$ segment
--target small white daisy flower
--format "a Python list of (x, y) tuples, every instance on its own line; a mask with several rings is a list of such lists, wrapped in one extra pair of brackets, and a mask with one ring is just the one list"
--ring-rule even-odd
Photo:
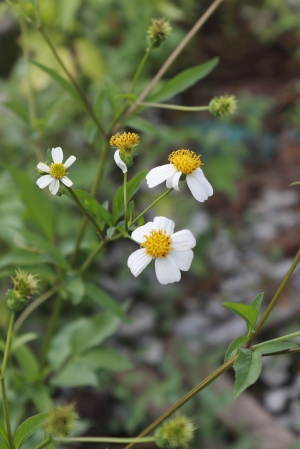
[(155, 260), (155, 270), (158, 281), (162, 284), (174, 283), (180, 281), (181, 277), (180, 270), (185, 271), (189, 270), (194, 254), (191, 248), (195, 247), (196, 241), (192, 233), (186, 229), (173, 233), (175, 225), (173, 221), (164, 217), (156, 217), (153, 222), (149, 222), (133, 231), (131, 237), (136, 241), (141, 244), (141, 248), (130, 255), (127, 263), (133, 275), (137, 277), (154, 258)]
[(36, 183), (42, 189), (49, 185), (49, 189), (52, 195), (56, 195), (59, 189), (60, 185), (60, 181), (68, 187), (72, 187), (73, 183), (67, 176), (67, 169), (75, 162), (76, 158), (75, 156), (70, 156), (64, 164), (62, 163), (63, 159), (63, 153), (62, 148), (58, 147), (52, 149), (52, 158), (54, 162), (49, 166), (41, 162), (37, 165), (37, 169), (47, 174), (39, 178)]
[(200, 167), (202, 164), (200, 156), (189, 150), (181, 149), (171, 153), (169, 157), (170, 164), (163, 165), (150, 170), (146, 177), (147, 183), (149, 188), (152, 188), (165, 181), (168, 188), (172, 188), (179, 191), (179, 183), (181, 175), (185, 175), (188, 186), (192, 194), (197, 201), (203, 202), (209, 198), (213, 193), (213, 189), (211, 185), (205, 177), (203, 172)]

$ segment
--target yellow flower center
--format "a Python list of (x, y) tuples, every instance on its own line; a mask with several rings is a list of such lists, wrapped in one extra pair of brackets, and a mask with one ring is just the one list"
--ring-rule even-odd
[(50, 175), (55, 178), (60, 179), (64, 177), (67, 173), (67, 171), (63, 164), (61, 163), (52, 163), (50, 167)]
[(127, 133), (125, 132), (121, 135), (118, 133), (111, 137), (110, 141), (110, 145), (124, 151), (131, 151), (133, 147), (139, 144), (139, 138), (138, 134), (134, 133)]
[(186, 175), (192, 173), (202, 165), (203, 165), (200, 159), (200, 155), (198, 155), (192, 151), (183, 149), (175, 151), (170, 154), (168, 159), (177, 169), (179, 171)]
[(167, 232), (164, 230), (151, 230), (150, 235), (145, 237), (146, 240), (140, 246), (145, 247), (147, 256), (148, 255), (154, 258), (159, 257), (163, 258), (167, 256), (172, 249), (172, 240), (170, 235), (167, 235)]

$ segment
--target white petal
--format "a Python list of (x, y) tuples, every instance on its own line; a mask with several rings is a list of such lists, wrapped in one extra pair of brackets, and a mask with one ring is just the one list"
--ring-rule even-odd
[(173, 175), (167, 179), (166, 182), (166, 187), (168, 188), (172, 188), (172, 179), (174, 175)]
[(55, 164), (56, 163), (62, 163), (63, 159), (63, 152), (61, 148), (59, 147), (52, 149), (52, 158)]
[(68, 168), (75, 162), (76, 158), (76, 157), (72, 155), (73, 156), (70, 156), (64, 164), (63, 164), (66, 169)]
[(46, 187), (46, 186), (50, 184), (53, 179), (54, 178), (50, 175), (45, 175), (41, 177), (36, 181), (36, 182), (38, 186), (42, 189)]
[(169, 178), (170, 177), (174, 175), (177, 170), (175, 166), (171, 164), (165, 164), (167, 165), (160, 166), (150, 170), (146, 177), (147, 183), (149, 188), (152, 188), (163, 182)]
[(64, 184), (68, 187), (70, 187), (74, 184), (73, 183), (67, 176), (64, 176), (61, 180), (63, 183)]
[(205, 177), (201, 169), (197, 169), (191, 174), (187, 175), (186, 179), (187, 181), (188, 186), (192, 194), (197, 201), (202, 202), (203, 202), (208, 199), (208, 197), (212, 195), (213, 191), (212, 187)]
[(182, 173), (182, 172), (179, 171), (175, 173), (172, 178), (172, 185), (173, 189), (174, 189), (178, 191), (180, 190), (179, 187), (179, 183), (180, 177)]
[(176, 264), (180, 270), (184, 271), (188, 271), (191, 265), (194, 255), (193, 251), (192, 250), (182, 251), (178, 251), (172, 250), (168, 255), (168, 257), (172, 259)]
[(60, 183), (58, 179), (54, 178), (53, 177), (52, 181), (49, 186), (49, 191), (50, 189), (51, 194), (56, 195), (59, 189)]
[(124, 161), (121, 159), (119, 150), (117, 150), (114, 154), (114, 159), (119, 168), (125, 173), (127, 172), (127, 167)]
[(162, 229), (166, 231), (168, 235), (169, 235), (173, 234), (175, 223), (171, 220), (165, 217), (155, 217), (154, 220), (153, 225), (156, 230)]
[(166, 284), (170, 283), (177, 282), (181, 279), (181, 274), (179, 269), (174, 260), (167, 255), (165, 258), (161, 258), (157, 257), (155, 260), (155, 270), (158, 281), (162, 284)]
[(49, 173), (50, 173), (50, 167), (48, 166), (44, 163), (39, 163), (37, 166), (38, 169), (44, 172)]
[(154, 229), (154, 226), (152, 222), (149, 222), (144, 225), (139, 227), (135, 230), (133, 231), (131, 235), (132, 239), (138, 242), (139, 243), (141, 243), (145, 241), (145, 234), (146, 236), (150, 235), (151, 228), (152, 229)]
[(172, 235), (172, 246), (175, 251), (186, 251), (196, 246), (196, 242), (195, 238), (191, 232), (192, 231), (190, 231), (186, 229), (177, 232)]
[(127, 264), (132, 274), (136, 277), (142, 272), (151, 261), (152, 257), (146, 254), (146, 252), (145, 248), (141, 248), (133, 253), (129, 256)]

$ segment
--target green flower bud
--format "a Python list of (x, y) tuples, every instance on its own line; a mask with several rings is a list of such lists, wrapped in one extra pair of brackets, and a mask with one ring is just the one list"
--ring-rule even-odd
[(75, 410), (75, 406), (71, 402), (71, 404), (58, 405), (52, 408), (49, 412), (48, 416), (46, 420), (45, 427), (46, 432), (51, 435), (55, 435), (63, 438), (68, 436), (74, 428), (76, 420), (77, 420), (78, 416)]
[(237, 108), (237, 101), (235, 97), (236, 96), (232, 96), (224, 95), (226, 96), (217, 97), (213, 98), (209, 104), (209, 112), (213, 115), (217, 117), (221, 117), (222, 118), (226, 116), (231, 115), (235, 113)]
[(153, 19), (150, 21), (150, 25), (147, 31), (147, 40), (148, 48), (152, 49), (154, 48), (158, 48), (161, 44), (171, 32), (172, 28), (170, 25), (169, 21), (164, 19), (165, 18), (161, 18), (159, 19)]
[(186, 417), (181, 415), (176, 415), (173, 419), (166, 422), (156, 431), (155, 437), (155, 441), (158, 446), (163, 449), (174, 449), (180, 447), (187, 448), (188, 444), (192, 441), (195, 428), (194, 424), (192, 420)]
[(31, 298), (33, 294), (37, 292), (38, 280), (35, 275), (30, 274), (21, 269), (17, 269), (15, 277), (11, 278), (14, 286), (13, 290), (8, 290), (6, 294), (8, 299), (7, 300), (7, 305), (10, 309), (15, 311), (19, 311), (23, 310)]

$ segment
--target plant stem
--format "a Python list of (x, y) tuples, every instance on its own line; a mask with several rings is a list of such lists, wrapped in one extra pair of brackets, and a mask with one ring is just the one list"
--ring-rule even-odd
[(137, 107), (138, 103), (144, 100), (147, 96), (164, 74), (173, 62), (178, 56), (184, 48), (204, 24), (223, 0), (215, 0), (206, 11), (199, 19), (196, 23), (181, 42), (175, 49), (166, 61), (147, 87), (142, 93), (139, 97), (136, 105), (134, 105), (128, 110), (127, 115), (132, 114)]
[(95, 443), (99, 442), (108, 443), (115, 443), (120, 444), (132, 442), (135, 443), (144, 443), (153, 442), (155, 441), (155, 437), (138, 438), (124, 438), (104, 437), (76, 437), (72, 438), (54, 438), (53, 441), (55, 442), (70, 443), (74, 442), (74, 443), (78, 442)]
[(42, 449), (46, 447), (50, 444), (51, 444), (52, 440), (51, 436), (50, 438), (49, 436), (48, 438), (35, 447), (34, 449)]
[(49, 325), (47, 333), (43, 347), (41, 352), (40, 369), (41, 371), (44, 366), (46, 360), (47, 354), (53, 334), (54, 334), (57, 323), (62, 305), (62, 297), (58, 295), (56, 298), (50, 319)]
[(125, 232), (129, 231), (128, 230), (128, 216), (127, 199), (127, 172), (125, 172), (124, 175), (124, 186), (123, 190), (124, 194), (124, 212), (125, 228)]
[(105, 236), (103, 232), (98, 225), (95, 220), (86, 210), (81, 204), (79, 200), (73, 190), (69, 187), (67, 187), (67, 188), (77, 205), (88, 220), (92, 221), (91, 222), (97, 230), (103, 240), (105, 237)]
[[(204, 380), (188, 393), (174, 405), (171, 407), (148, 427), (144, 431), (139, 434), (137, 438), (142, 438), (147, 435), (154, 430), (166, 419), (174, 413), (198, 393), (205, 388), (221, 375), (233, 366), (235, 360), (236, 360), (237, 356), (234, 356), (217, 369)], [(135, 443), (131, 443), (123, 449), (129, 449), (134, 446)]]
[(300, 249), (299, 249), (295, 258), (291, 266), (279, 287), (269, 305), (265, 311), (262, 317), (257, 325), (255, 332), (251, 335), (248, 341), (246, 347), (250, 347), (252, 342), (267, 319), (271, 312), (275, 306), (282, 293), (291, 277), (297, 266), (300, 261)]
[(159, 108), (169, 109), (183, 111), (192, 111), (190, 112), (197, 111), (204, 111), (209, 110), (209, 106), (198, 106), (196, 107), (184, 106), (175, 105), (160, 103), (142, 102), (138, 102), (137, 105), (140, 106), (150, 107)]
[(129, 222), (129, 227), (136, 222), (147, 212), (156, 204), (162, 199), (170, 193), (173, 189), (174, 188), (170, 188), (163, 194), (152, 203), (141, 213), (130, 223)]
[(13, 310), (11, 313), (9, 325), (7, 335), (4, 353), (2, 362), (0, 379), (1, 383), (2, 400), (3, 406), (3, 411), (6, 428), (10, 449), (14, 449), (14, 445), (12, 433), (11, 429), (9, 413), (8, 404), (6, 393), (5, 382), (5, 374), (10, 345), (13, 327), (15, 317), (15, 313)]
[(147, 48), (142, 60), (141, 61), (136, 71), (131, 85), (130, 92), (128, 93), (133, 93), (138, 79), (141, 72), (147, 60), (150, 53), (150, 48)]
[(14, 333), (17, 333), (20, 328), (24, 322), (32, 312), (44, 302), (48, 299), (57, 291), (61, 288), (61, 285), (56, 285), (58, 286), (53, 287), (40, 296), (39, 298), (34, 301), (26, 308), (24, 310), (20, 315), (16, 321), (14, 327)]
[(81, 274), (87, 269), (94, 258), (104, 247), (107, 243), (109, 241), (105, 240), (102, 240), (96, 247), (83, 263), (78, 270), (78, 274)]

